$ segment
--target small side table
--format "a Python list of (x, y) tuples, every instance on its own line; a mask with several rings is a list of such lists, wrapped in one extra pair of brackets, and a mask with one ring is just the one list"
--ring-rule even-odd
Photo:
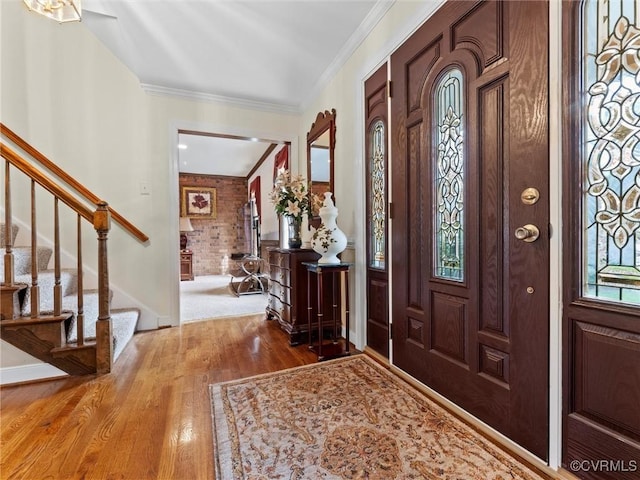
[[(308, 321), (309, 349), (317, 353), (318, 361), (350, 355), (349, 328), (349, 310), (348, 273), (351, 263), (330, 264), (322, 264), (315, 262), (303, 262), (307, 269), (308, 282)], [(332, 276), (332, 296), (331, 294), (333, 313), (333, 322), (330, 342), (324, 342), (324, 313), (327, 307), (324, 305), (323, 278), (324, 273)], [(313, 308), (311, 278), (314, 273), (317, 277), (316, 286), (317, 303), (316, 308), (318, 331), (318, 338), (317, 343), (313, 343), (312, 326), (312, 312)], [(343, 315), (338, 315), (341, 306), (337, 302), (341, 298), (340, 291), (345, 291), (345, 309)], [(346, 338), (342, 340), (341, 330), (343, 321), (346, 329)], [(340, 323), (336, 320), (341, 317)]]
[(182, 250), (180, 253), (180, 281), (193, 281), (194, 277), (192, 259), (193, 253), (189, 250)]

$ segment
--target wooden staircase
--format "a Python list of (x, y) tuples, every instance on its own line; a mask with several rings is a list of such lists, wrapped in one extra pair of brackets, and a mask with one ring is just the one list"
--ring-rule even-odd
[(76, 375), (89, 374), (98, 372), (96, 358), (96, 342), (87, 342), (80, 346), (66, 343), (65, 338), (65, 325), (74, 314), (71, 312), (65, 312), (60, 316), (44, 315), (33, 319), (29, 317), (21, 317), (1, 321), (1, 338), (42, 361), (50, 364), (70, 374)]
[[(0, 224), (0, 242), (3, 248), (1, 262), (4, 275), (0, 290), (0, 337), (23, 351), (72, 375), (79, 375), (110, 372), (114, 361), (132, 336), (140, 313), (137, 308), (110, 310), (111, 291), (109, 285), (107, 253), (107, 239), (112, 216), (143, 243), (149, 239), (116, 212), (63, 172), (49, 160), (1, 123), (0, 155), (5, 159), (4, 224)], [(31, 179), (31, 245), (14, 247), (18, 230), (12, 216), (11, 174), (16, 170)], [(84, 289), (82, 223), (89, 221), (97, 233), (97, 289)], [(38, 227), (36, 221), (36, 213), (41, 202), (36, 202), (36, 188), (42, 188), (52, 196), (54, 209), (53, 231), (49, 237), (54, 239), (52, 248), (38, 246)], [(61, 225), (59, 209), (61, 205), (71, 209), (77, 219), (75, 223), (76, 267), (63, 269), (61, 265), (61, 231), (69, 231), (69, 224)], [(38, 170), (33, 163), (43, 164), (47, 171)], [(30, 157), (30, 161), (17, 153), (18, 149)], [(68, 188), (61, 186), (53, 177), (63, 182)], [(53, 269), (48, 267), (53, 256)], [(18, 202), (30, 202), (22, 197)]]

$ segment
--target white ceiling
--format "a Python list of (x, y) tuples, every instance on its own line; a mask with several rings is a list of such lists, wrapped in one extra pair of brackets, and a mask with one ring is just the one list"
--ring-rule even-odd
[[(349, 57), (395, 0), (83, 0), (83, 23), (136, 75), (144, 89), (150, 93), (184, 96), (204, 101), (213, 100), (257, 109), (298, 114), (311, 102)], [(268, 145), (254, 142), (190, 136), (181, 140), (194, 143), (180, 153), (181, 172), (197, 166), (208, 170), (192, 172), (225, 175), (246, 176)], [(191, 167), (182, 164), (191, 161)]]
[[(179, 133), (178, 138), (179, 172), (246, 177), (273, 142), (260, 139), (252, 139), (232, 138), (216, 136)], [(274, 153), (283, 147), (279, 145), (275, 148)]]

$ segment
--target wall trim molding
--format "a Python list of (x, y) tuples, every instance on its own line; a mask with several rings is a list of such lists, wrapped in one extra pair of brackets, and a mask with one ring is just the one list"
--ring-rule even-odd
[(151, 95), (177, 97), (201, 102), (216, 103), (243, 108), (275, 113), (292, 114), (299, 114), (304, 112), (313, 101), (326, 87), (329, 83), (344, 66), (354, 53), (397, 0), (378, 0), (374, 6), (331, 63), (320, 76), (306, 97), (299, 105), (272, 103), (248, 99), (180, 89), (145, 83), (140, 83), (141, 89)]
[(68, 374), (49, 364), (45, 363), (38, 363), (34, 364), (0, 368), (0, 385), (10, 385), (36, 381), (39, 380), (46, 380), (68, 376)]
[(150, 95), (176, 97), (198, 102), (215, 103), (248, 109), (275, 113), (294, 114), (299, 114), (300, 110), (298, 106), (294, 105), (284, 105), (226, 96), (180, 89), (149, 84), (141, 83), (140, 85), (143, 90)]

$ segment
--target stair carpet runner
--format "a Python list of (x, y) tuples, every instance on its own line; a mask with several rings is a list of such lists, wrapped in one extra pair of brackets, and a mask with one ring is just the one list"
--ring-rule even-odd
[[(112, 322), (113, 346), (113, 357), (114, 361), (121, 353), (135, 332), (140, 313), (138, 309), (130, 308), (128, 309), (111, 309), (110, 314)], [(37, 254), (38, 282), (40, 298), (40, 310), (42, 314), (51, 313), (54, 308), (54, 298), (53, 291), (55, 283), (55, 275), (54, 270), (48, 268), (53, 251), (47, 247), (37, 247)], [(77, 314), (78, 310), (77, 273), (76, 269), (61, 269), (60, 276), (60, 284), (62, 288), (62, 310), (74, 312), (65, 336), (67, 343), (77, 343)], [(99, 311), (98, 290), (83, 290), (84, 340), (95, 340), (96, 334), (96, 323)], [(11, 248), (14, 258), (14, 283), (32, 284), (31, 264), (32, 252), (31, 246), (16, 246)], [(21, 316), (29, 317), (31, 313), (30, 288), (26, 288), (20, 298)], [(0, 271), (4, 271), (4, 255), (6, 251), (3, 247), (0, 251)], [(5, 225), (0, 223), (0, 241), (4, 245)], [(12, 245), (17, 237), (18, 229), (17, 225), (12, 225)]]

